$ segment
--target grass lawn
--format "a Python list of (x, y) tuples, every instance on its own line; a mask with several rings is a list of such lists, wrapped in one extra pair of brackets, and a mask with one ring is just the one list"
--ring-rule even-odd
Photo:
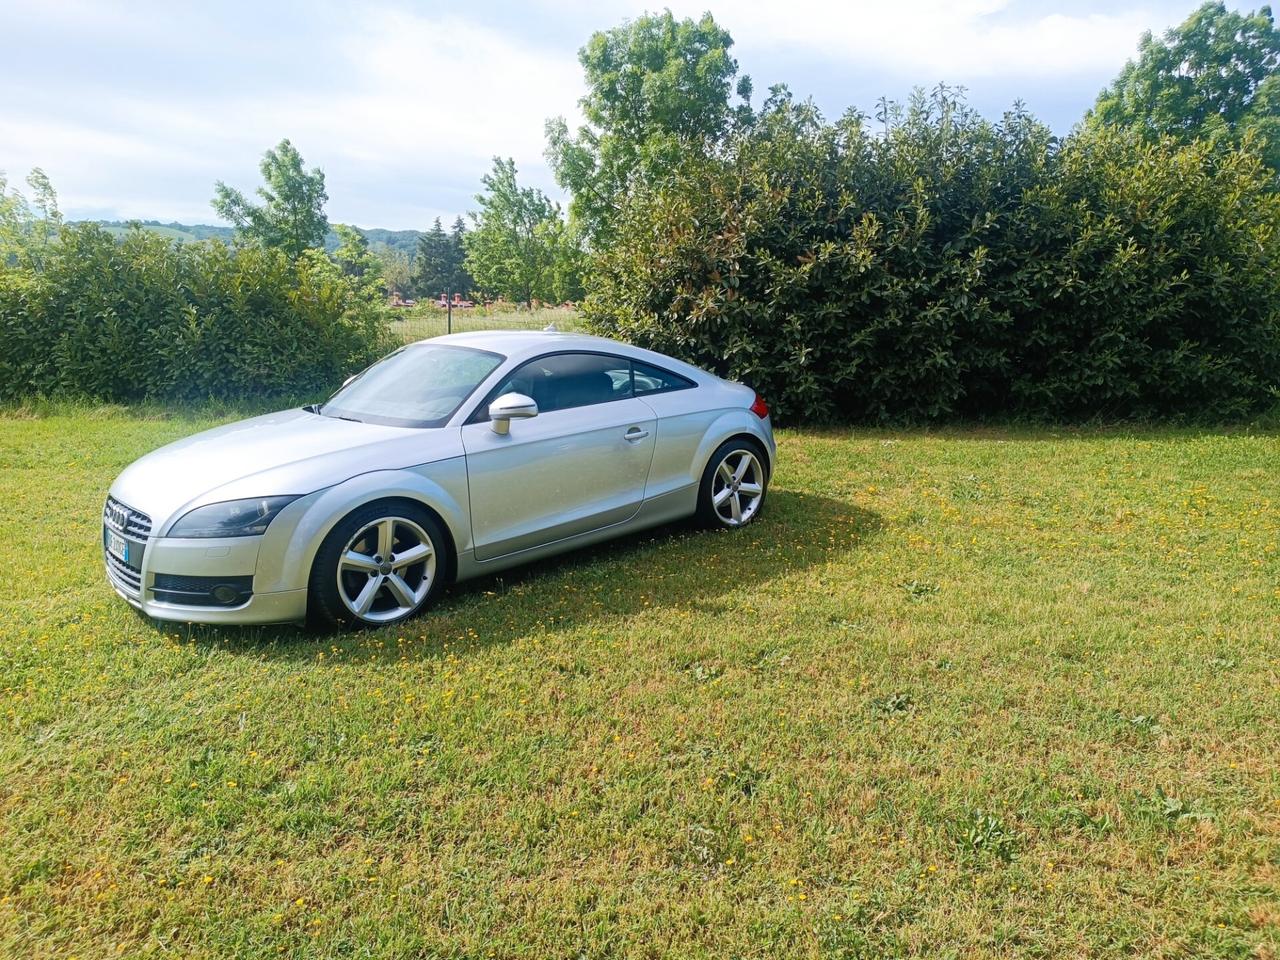
[[(553, 323), (559, 331), (572, 332), (582, 329), (577, 312), (571, 309), (554, 307), (531, 310), (474, 308), (453, 311), (452, 333), (481, 330), (528, 329), (540, 330)], [(403, 343), (442, 335), (449, 332), (449, 321), (446, 311), (430, 306), (420, 306), (409, 310), (398, 309), (389, 311), (392, 334)]]
[(321, 637), (289, 629), (221, 630), (158, 626), (138, 617), (107, 588), (99, 554), (101, 500), (113, 476), (139, 454), (211, 423), (198, 417), (151, 419), (121, 410), (0, 421), (0, 563), (7, 572), (0, 619), (0, 955), (242, 957), (1274, 957), (1280, 954), (1280, 438), (1185, 431), (785, 431), (766, 515), (740, 536), (670, 529), (449, 591), (431, 614), (397, 630)]

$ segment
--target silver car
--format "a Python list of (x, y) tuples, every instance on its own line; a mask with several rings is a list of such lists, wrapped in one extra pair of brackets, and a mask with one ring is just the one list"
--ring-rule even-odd
[(606, 339), (550, 332), (482, 332), (441, 337), (405, 346), (351, 379), (324, 404), (261, 416), (203, 432), (150, 453), (129, 466), (112, 485), (104, 510), (103, 552), (110, 584), (131, 604), (156, 619), (212, 623), (267, 623), (309, 619), (322, 626), (387, 625), (427, 608), (445, 585), (690, 515), (710, 525), (736, 529), (758, 517), (777, 453), (766, 404), (754, 391), (669, 357)]

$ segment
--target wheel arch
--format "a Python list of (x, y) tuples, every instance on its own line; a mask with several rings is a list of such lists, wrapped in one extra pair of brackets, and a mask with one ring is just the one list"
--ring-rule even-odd
[(754, 444), (763, 456), (766, 470), (771, 478), (774, 466), (774, 453), (755, 414), (745, 409), (726, 412), (712, 422), (704, 433), (691, 466), (691, 479), (699, 483), (707, 464), (716, 450), (725, 443), (737, 438)]
[(456, 458), (457, 464), (449, 470), (433, 463), (433, 478), (428, 478), (412, 470), (382, 471), (361, 475), (314, 494), (315, 500), (308, 505), (289, 535), (265, 544), (259, 556), (256, 591), (306, 589), (316, 556), (329, 533), (353, 512), (374, 503), (399, 501), (425, 509), (439, 522), (448, 540), (449, 556), (445, 577), (450, 582), (456, 575), (458, 553), (469, 548), (470, 522), (466, 492), (466, 473), (462, 458)]
[(389, 505), (403, 504), (424, 510), (439, 524), (447, 540), (446, 564), (443, 573), (446, 583), (452, 583), (457, 573), (457, 543), (453, 532), (443, 514), (429, 502), (419, 497), (402, 495), (369, 498), (353, 506), (330, 524), (326, 533), (321, 537), (312, 553), (308, 573), (313, 568), (320, 546), (329, 533), (356, 512), (375, 505), (384, 504)]

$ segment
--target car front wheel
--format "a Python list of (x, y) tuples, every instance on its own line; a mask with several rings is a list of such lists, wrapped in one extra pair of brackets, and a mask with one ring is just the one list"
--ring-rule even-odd
[(730, 440), (720, 446), (710, 459), (704, 472), (700, 489), (698, 514), (703, 523), (711, 527), (737, 528), (753, 522), (763, 506), (767, 490), (768, 478), (764, 465), (764, 459), (758, 447), (746, 440)]
[(326, 537), (314, 561), (309, 584), (309, 616), (314, 625), (321, 627), (374, 627), (395, 624), (418, 613), (434, 599), (442, 585), (447, 541), (438, 521), (424, 509), (410, 503), (390, 502), (365, 506), (344, 518)]

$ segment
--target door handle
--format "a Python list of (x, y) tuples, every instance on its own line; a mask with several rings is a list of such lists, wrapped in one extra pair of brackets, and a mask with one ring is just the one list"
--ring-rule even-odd
[(631, 427), (624, 435), (624, 439), (630, 442), (637, 442), (649, 436), (649, 431), (636, 427)]

